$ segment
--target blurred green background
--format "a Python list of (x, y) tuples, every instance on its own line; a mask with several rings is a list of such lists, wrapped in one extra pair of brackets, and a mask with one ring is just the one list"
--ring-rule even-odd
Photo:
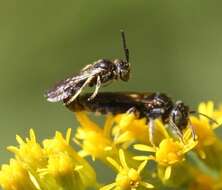
[(0, 1), (0, 62), (1, 66), (0, 73), (0, 123), (1, 129), (0, 138), (1, 142), (0, 147), (1, 152), (0, 163), (6, 162), (11, 155), (5, 149), (6, 145), (16, 145), (15, 134), (19, 134), (23, 137), (27, 136), (29, 128), (33, 128), (40, 139), (53, 136), (56, 129), (64, 132), (69, 127), (73, 128), (78, 125), (74, 119), (72, 113), (67, 110), (60, 104), (48, 103), (42, 94), (57, 81), (79, 71), (83, 66), (101, 58), (107, 58), (111, 59), (123, 57), (122, 47), (119, 30), (124, 29), (126, 33), (128, 45), (130, 49), (130, 61), (132, 65), (132, 78), (128, 83), (118, 82), (102, 89), (108, 91), (130, 90), (139, 91), (156, 91), (165, 92), (175, 99), (181, 99), (195, 109), (200, 101), (211, 99), (218, 103), (222, 101), (221, 88), (222, 52), (222, 1), (189, 0), (183, 1), (174, 0), (168, 1), (147, 0), (130, 1), (122, 0), (102, 1), (52, 0), (41, 0), (35, 1), (27, 0)]

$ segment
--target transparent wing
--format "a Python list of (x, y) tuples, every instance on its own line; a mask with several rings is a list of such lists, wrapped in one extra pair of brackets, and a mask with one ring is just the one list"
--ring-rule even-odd
[(69, 97), (70, 96), (74, 95), (77, 90), (81, 88), (81, 87), (84, 83), (89, 77), (97, 77), (100, 72), (101, 74), (102, 69), (98, 68), (95, 69), (85, 70), (81, 72), (77, 75), (72, 77), (70, 77), (59, 82), (51, 89), (46, 92), (45, 95), (48, 101), (53, 102), (57, 102), (65, 99)]

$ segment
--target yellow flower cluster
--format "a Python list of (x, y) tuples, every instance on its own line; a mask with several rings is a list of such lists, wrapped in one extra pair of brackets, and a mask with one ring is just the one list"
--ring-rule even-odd
[[(16, 136), (19, 147), (10, 146), (6, 149), (15, 154), (14, 158), (10, 160), (9, 164), (2, 165), (0, 172), (0, 184), (3, 189), (9, 190), (83, 190), (88, 188), (104, 190), (136, 190), (155, 189), (162, 190), (166, 189), (211, 190), (222, 190), (222, 140), (217, 136), (216, 131), (220, 127), (208, 119), (202, 116), (191, 116), (190, 121), (197, 137), (196, 141), (192, 137), (192, 132), (190, 128), (183, 130), (183, 141), (173, 136), (165, 125), (159, 120), (155, 120), (155, 131), (154, 140), (155, 146), (150, 144), (149, 139), (148, 127), (145, 119), (137, 119), (135, 115), (131, 114), (122, 114), (114, 116), (107, 115), (103, 128), (94, 122), (83, 112), (74, 113), (80, 124), (73, 138), (73, 142), (79, 146), (80, 150), (77, 153), (70, 142), (71, 136), (71, 129), (68, 129), (65, 137), (58, 131), (53, 138), (44, 140), (40, 145), (37, 141), (33, 129), (30, 130), (30, 137), (23, 140), (20, 136)], [(198, 112), (205, 114), (220, 123), (222, 123), (222, 106), (215, 110), (213, 102), (208, 102), (199, 104)], [(101, 176), (112, 171), (116, 172), (115, 178), (113, 182), (104, 185), (97, 182), (96, 175)], [(101, 161), (107, 167), (107, 171), (103, 172), (94, 170), (90, 163), (84, 158), (90, 156), (94, 162)]]
[(10, 145), (7, 149), (15, 154), (15, 158), (10, 161), (9, 165), (2, 165), (0, 173), (0, 183), (3, 189), (8, 190), (46, 190), (57, 189), (62, 190), (75, 188), (81, 190), (91, 187), (96, 185), (96, 174), (94, 170), (86, 160), (79, 156), (75, 150), (71, 147), (69, 143), (71, 135), (71, 129), (67, 129), (66, 138), (64, 138), (60, 132), (56, 132), (55, 137), (51, 139), (47, 139), (42, 142), (43, 146), (37, 143), (35, 134), (31, 128), (30, 133), (30, 137), (24, 140), (19, 136), (16, 137), (19, 147), (11, 146)]

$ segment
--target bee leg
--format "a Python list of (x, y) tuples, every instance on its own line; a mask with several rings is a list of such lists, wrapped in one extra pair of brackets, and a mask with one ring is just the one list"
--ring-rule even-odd
[(194, 141), (198, 139), (197, 138), (195, 130), (189, 118), (189, 123), (188, 127), (191, 129), (192, 137)]
[(154, 136), (155, 126), (154, 119), (149, 118), (149, 124), (148, 122), (149, 132), (149, 140), (152, 146), (155, 147), (156, 147), (154, 141)]
[(173, 132), (178, 136), (182, 143), (184, 143), (183, 136), (183, 135), (179, 129), (173, 121), (169, 121), (170, 127), (172, 127)]
[(86, 87), (90, 82), (93, 78), (93, 76), (92, 76), (88, 78), (76, 93), (64, 104), (67, 105), (74, 101), (79, 95), (82, 91), (84, 87)]
[(97, 78), (97, 80), (96, 87), (94, 92), (93, 93), (88, 99), (88, 101), (89, 101), (95, 98), (97, 94), (99, 89), (101, 86), (101, 80), (99, 75)]
[(92, 64), (90, 64), (86, 65), (83, 69), (80, 70), (83, 71), (90, 69), (92, 66)]
[(140, 118), (140, 113), (136, 107), (132, 107), (125, 112), (128, 114), (134, 113), (133, 114), (137, 117), (135, 118)]

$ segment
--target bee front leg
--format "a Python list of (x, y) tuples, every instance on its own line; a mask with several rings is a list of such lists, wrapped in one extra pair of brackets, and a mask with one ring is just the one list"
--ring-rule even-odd
[(195, 130), (189, 118), (189, 122), (188, 127), (191, 129), (192, 137), (194, 141), (198, 139), (197, 138)]
[(84, 87), (85, 87), (90, 83), (93, 78), (93, 76), (92, 76), (88, 78), (76, 93), (64, 104), (67, 105), (74, 101), (79, 95), (82, 91)]
[(178, 136), (182, 143), (184, 143), (183, 136), (183, 134), (182, 133), (173, 121), (169, 121), (169, 124), (172, 129), (175, 135), (176, 134)]
[(94, 92), (93, 93), (88, 99), (88, 101), (90, 101), (95, 98), (98, 93), (98, 91), (101, 86), (101, 80), (99, 75), (97, 78), (97, 80), (96, 87)]

